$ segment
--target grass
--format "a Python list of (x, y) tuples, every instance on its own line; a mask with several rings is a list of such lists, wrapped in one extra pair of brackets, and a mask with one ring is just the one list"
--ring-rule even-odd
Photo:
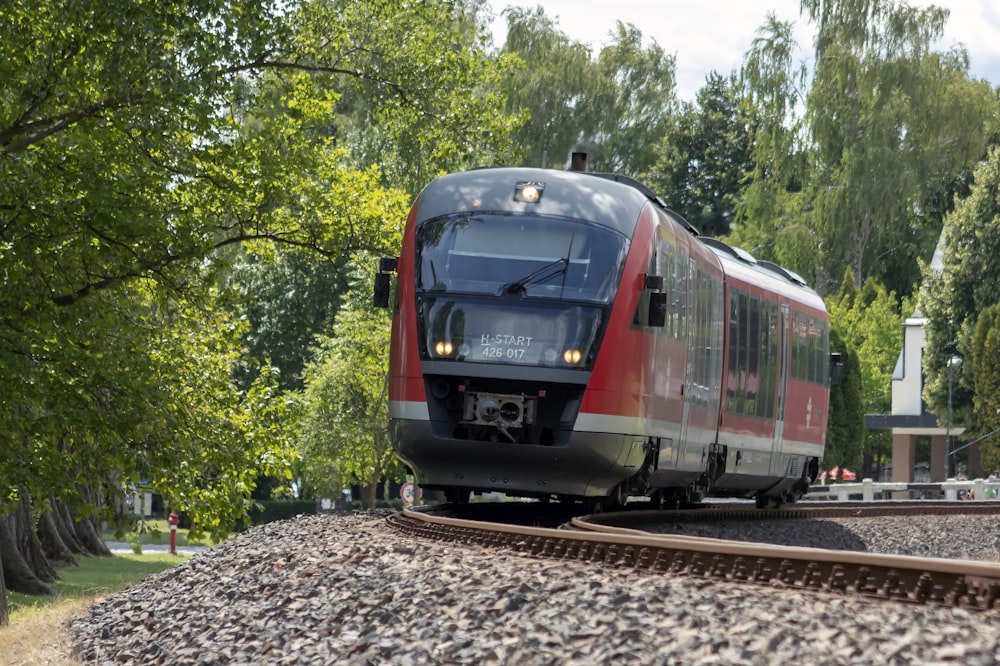
[(61, 579), (52, 584), (58, 594), (54, 596), (37, 597), (7, 592), (10, 626), (0, 628), (0, 663), (27, 666), (37, 664), (61, 666), (80, 663), (71, 657), (71, 636), (64, 624), (70, 619), (84, 615), (91, 604), (111, 593), (132, 586), (150, 575), (168, 569), (187, 558), (183, 556), (156, 553), (140, 555), (124, 554), (98, 558), (78, 558), (78, 567), (61, 567), (57, 570)]

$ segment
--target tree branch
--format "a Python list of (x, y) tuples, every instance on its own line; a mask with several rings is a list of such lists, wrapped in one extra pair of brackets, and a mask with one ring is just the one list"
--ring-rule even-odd
[(0, 145), (5, 153), (12, 153), (21, 151), (33, 144), (38, 142), (71, 126), (85, 118), (93, 116), (106, 109), (118, 108), (133, 104), (141, 99), (141, 95), (135, 94), (123, 100), (108, 99), (84, 108), (71, 111), (61, 115), (12, 126), (0, 133)]

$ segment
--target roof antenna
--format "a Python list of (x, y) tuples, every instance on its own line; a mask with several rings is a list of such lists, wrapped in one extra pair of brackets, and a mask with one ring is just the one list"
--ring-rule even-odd
[(573, 152), (571, 155), (570, 171), (586, 172), (586, 164), (587, 154), (584, 152)]

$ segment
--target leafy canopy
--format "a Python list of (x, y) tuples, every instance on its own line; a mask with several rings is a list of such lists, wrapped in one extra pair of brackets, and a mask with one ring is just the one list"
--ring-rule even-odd
[(22, 389), (0, 395), (0, 432), (9, 446), (0, 451), (0, 502), (23, 491), (75, 495), (80, 484), (109, 488), (145, 477), (210, 529), (221, 529), (242, 511), (249, 475), (266, 468), (280, 474), (291, 456), (280, 423), (285, 405), (265, 358), (259, 378), (238, 388), (233, 381), (243, 329), (227, 289), (227, 265), (241, 244), (297, 246), (338, 261), (364, 250), (382, 252), (396, 243), (388, 225), (408, 196), (385, 186), (377, 165), (357, 166), (345, 150), (337, 107), (347, 94), (362, 102), (379, 131), (434, 168), (505, 151), (514, 121), (502, 113), (503, 99), (494, 89), (510, 63), (489, 53), (482, 27), (469, 32), (463, 5), (443, 0), (421, 2), (164, 0), (159, 2), (16, 0), (0, 5), (0, 262), (0, 381)]

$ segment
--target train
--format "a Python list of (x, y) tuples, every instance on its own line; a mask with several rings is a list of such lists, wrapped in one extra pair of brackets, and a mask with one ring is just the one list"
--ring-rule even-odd
[(399, 257), (380, 257), (375, 282), (375, 305), (392, 309), (388, 383), (390, 434), (396, 455), (411, 469), (420, 488), (442, 492), (447, 501), (465, 504), (473, 494), (495, 493), (547, 501), (582, 502), (596, 511), (622, 505), (631, 498), (646, 497), (658, 507), (689, 505), (711, 497), (754, 499), (759, 507), (771, 507), (800, 498), (816, 478), (823, 459), (831, 387), (839, 366), (829, 347), (829, 319), (821, 297), (796, 273), (702, 234), (640, 181), (621, 175), (590, 172), (585, 168), (565, 170), (520, 167), (486, 167), (437, 177), (416, 197), (407, 217)]

